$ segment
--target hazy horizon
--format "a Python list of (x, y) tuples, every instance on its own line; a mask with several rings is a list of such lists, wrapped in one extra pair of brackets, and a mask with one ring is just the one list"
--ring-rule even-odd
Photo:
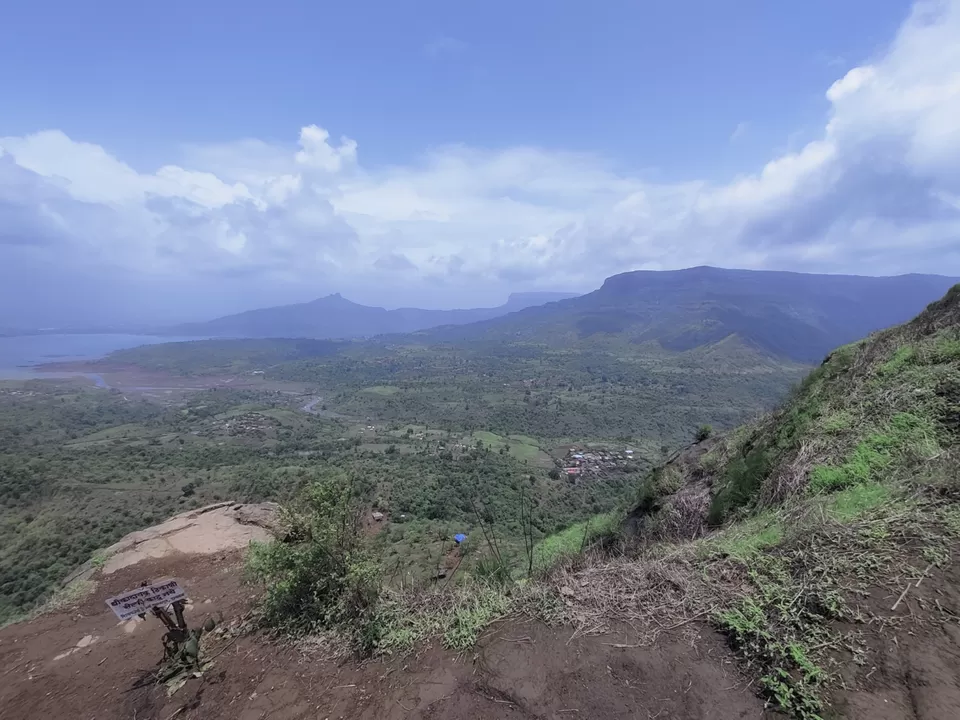
[[(175, 325), (209, 321), (225, 316), (234, 315), (261, 309), (307, 304), (330, 297), (339, 296), (345, 300), (357, 305), (380, 308), (387, 310), (412, 309), (445, 311), (484, 308), (497, 308), (507, 305), (514, 296), (533, 295), (568, 295), (575, 297), (591, 293), (602, 286), (602, 282), (595, 287), (581, 292), (571, 292), (560, 290), (511, 291), (499, 301), (495, 301), (488, 305), (479, 305), (471, 307), (463, 305), (444, 305), (442, 299), (435, 305), (424, 305), (417, 307), (410, 305), (375, 305), (361, 302), (340, 292), (332, 292), (316, 297), (284, 303), (245, 306), (241, 305), (234, 309), (215, 315), (192, 315), (165, 320), (136, 319), (125, 321), (99, 321), (53, 324), (45, 326), (41, 324), (15, 323), (0, 324), (0, 330), (64, 330), (101, 327), (105, 329), (112, 327), (123, 329), (162, 329), (164, 325)], [(960, 280), (960, 276), (945, 275), (941, 273), (898, 273), (894, 275), (867, 275), (852, 273), (802, 273), (811, 274), (856, 277), (894, 277), (904, 275), (921, 275)], [(706, 267), (712, 269), (732, 271), (751, 270), (746, 268), (728, 268), (716, 266), (690, 266), (673, 270), (655, 271), (651, 272), (678, 272)], [(758, 272), (798, 272), (769, 269)]]

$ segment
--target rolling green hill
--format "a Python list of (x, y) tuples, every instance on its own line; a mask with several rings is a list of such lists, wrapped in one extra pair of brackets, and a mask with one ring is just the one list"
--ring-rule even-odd
[[(879, 328), (906, 320), (944, 292), (953, 281), (939, 276), (859, 277), (694, 268), (675, 272), (633, 272), (611, 277), (594, 293), (525, 309), (486, 321), (350, 342), (291, 340), (224, 340), (154, 346), (115, 353), (103, 363), (129, 363), (176, 373), (207, 374), (263, 371), (265, 378), (314, 383), (332, 411), (412, 423), (425, 423), (462, 432), (481, 430), (554, 439), (637, 438), (657, 446), (683, 443), (700, 423), (726, 429), (772, 407), (804, 372), (836, 345), (854, 341)], [(392, 388), (389, 394), (363, 391), (379, 385)]]

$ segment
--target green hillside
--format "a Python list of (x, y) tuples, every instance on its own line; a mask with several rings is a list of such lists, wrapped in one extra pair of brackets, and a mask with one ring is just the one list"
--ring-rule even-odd
[[(675, 511), (679, 497), (662, 497), (657, 488), (682, 485), (684, 494), (692, 493), (691, 483), (708, 490), (695, 506), (685, 501), (683, 526), (701, 530), (803, 496), (827, 494), (882, 483), (887, 486), (901, 483), (926, 487), (955, 481), (954, 452), (960, 430), (960, 286), (954, 286), (943, 299), (932, 304), (913, 321), (836, 350), (810, 374), (776, 413), (723, 437), (686, 450), (651, 479), (634, 517), (645, 532), (656, 530), (662, 519)], [(651, 514), (646, 508), (660, 508)]]
[(651, 563), (685, 589), (678, 601), (689, 611), (709, 615), (740, 655), (763, 695), (787, 714), (801, 718), (832, 717), (865, 673), (855, 668), (886, 662), (883, 648), (890, 639), (887, 624), (899, 627), (907, 610), (911, 629), (899, 642), (912, 642), (929, 630), (935, 636), (940, 622), (958, 611), (956, 588), (949, 572), (952, 557), (960, 548), (960, 308), (960, 286), (956, 286), (912, 321), (836, 350), (804, 380), (777, 412), (719, 438), (709, 438), (680, 452), (645, 478), (624, 525), (629, 537), (627, 560), (594, 559), (591, 582), (621, 584), (626, 562), (631, 577), (651, 571)]

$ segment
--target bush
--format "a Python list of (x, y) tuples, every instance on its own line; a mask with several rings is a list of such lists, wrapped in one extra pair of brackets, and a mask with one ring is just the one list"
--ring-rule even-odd
[(758, 448), (754, 448), (741, 457), (732, 460), (727, 467), (719, 489), (713, 499), (708, 516), (708, 524), (717, 526), (728, 519), (733, 511), (751, 505), (759, 492), (764, 480), (770, 472), (771, 462), (767, 452)]
[(354, 491), (355, 484), (341, 474), (325, 477), (306, 487), (299, 508), (285, 511), (289, 530), (289, 541), (254, 544), (248, 559), (248, 570), (251, 576), (266, 587), (262, 605), (262, 619), (267, 625), (297, 634), (333, 629), (345, 630), (354, 640), (358, 650), (369, 651), (376, 643), (376, 607), (379, 594), (379, 570), (366, 546), (361, 528), (362, 506)]
[(708, 425), (701, 425), (697, 430), (695, 434), (695, 442), (702, 442), (710, 438), (713, 434), (713, 430), (712, 426)]

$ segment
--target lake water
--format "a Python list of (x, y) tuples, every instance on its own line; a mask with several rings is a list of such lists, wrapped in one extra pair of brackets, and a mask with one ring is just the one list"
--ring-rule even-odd
[(0, 337), (0, 379), (23, 379), (35, 377), (50, 377), (50, 374), (37, 372), (32, 366), (48, 363), (98, 359), (118, 350), (145, 345), (200, 339), (196, 338), (114, 334), (65, 334), (61, 335), (44, 335)]

